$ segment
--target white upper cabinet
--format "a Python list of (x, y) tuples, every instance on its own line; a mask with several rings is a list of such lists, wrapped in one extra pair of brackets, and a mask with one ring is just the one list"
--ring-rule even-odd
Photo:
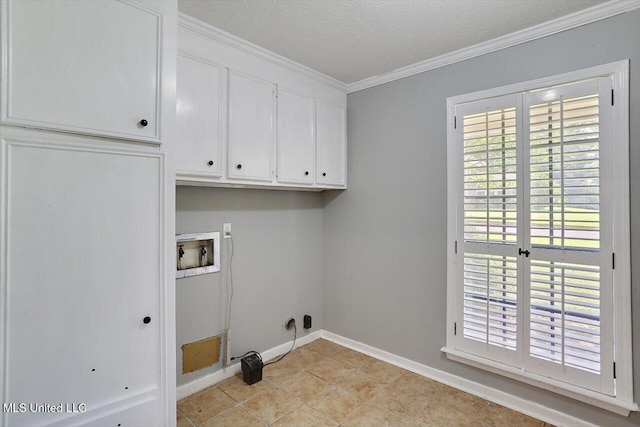
[(316, 183), (320, 184), (336, 186), (345, 186), (346, 155), (345, 130), (346, 116), (344, 107), (331, 104), (316, 99)]
[(229, 75), (229, 130), (227, 176), (233, 178), (263, 181), (272, 181), (273, 175), (272, 154), (274, 150), (275, 134), (274, 122), (275, 114), (275, 84), (230, 70)]
[(3, 69), (5, 73), (2, 88), (1, 121), (7, 124), (153, 142), (160, 142), (160, 118), (159, 111), (161, 84), (159, 79), (162, 60), (161, 42), (164, 29), (160, 13), (135, 3), (106, 0), (78, 1), (21, 1), (9, 0), (2, 2), (2, 17)]
[(313, 184), (314, 176), (314, 98), (304, 96), (279, 88), (278, 93), (278, 119), (277, 136), (278, 148), (278, 182), (305, 184)]
[[(178, 130), (176, 181), (178, 185), (201, 185), (231, 187), (277, 188), (315, 191), (346, 188), (345, 158), (346, 154), (345, 124), (346, 88), (340, 83), (258, 47), (231, 37), (215, 28), (182, 14), (178, 23), (178, 47), (177, 126)], [(316, 112), (316, 102), (321, 108)]]
[(183, 176), (203, 176), (220, 177), (222, 170), (221, 149), (223, 141), (224, 107), (224, 98), (223, 94), (225, 69), (218, 65), (187, 56), (179, 54), (177, 64), (177, 129), (176, 174)]

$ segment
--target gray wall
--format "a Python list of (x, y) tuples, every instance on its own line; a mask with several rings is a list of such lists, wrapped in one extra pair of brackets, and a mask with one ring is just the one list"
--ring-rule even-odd
[[(576, 401), (447, 360), (439, 349), (445, 344), (446, 288), (446, 98), (453, 96), (631, 58), (631, 183), (640, 183), (640, 10), (632, 12), (538, 40), (351, 94), (348, 98), (348, 190), (341, 193), (325, 193), (324, 227), (325, 239), (325, 329), (425, 364), (607, 426), (640, 425), (640, 413), (624, 418), (581, 404)], [(633, 266), (633, 311), (640, 314), (640, 186), (632, 185), (631, 203)], [(640, 389), (640, 316), (634, 318), (636, 390)]]
[[(287, 191), (200, 188), (195, 187), (178, 187), (176, 197), (176, 233), (189, 233), (211, 231), (222, 231), (222, 222), (231, 222), (234, 242), (233, 273), (235, 289), (233, 300), (231, 324), (233, 355), (240, 355), (249, 350), (263, 351), (291, 340), (294, 336), (283, 328), (286, 317), (295, 316), (299, 337), (323, 327), (323, 200), (321, 194)], [(226, 318), (228, 241), (223, 239), (221, 243), (222, 272), (176, 280), (177, 322), (177, 381), (180, 385), (221, 369), (221, 363), (199, 371), (182, 375), (182, 345), (224, 332)], [(313, 328), (305, 333), (302, 327), (302, 317), (305, 313), (313, 316)]]

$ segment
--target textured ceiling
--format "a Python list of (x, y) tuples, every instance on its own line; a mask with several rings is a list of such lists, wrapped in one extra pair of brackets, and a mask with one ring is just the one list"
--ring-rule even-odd
[(517, 31), (604, 2), (604, 0), (178, 0), (180, 11), (274, 52), (347, 83), (351, 83)]

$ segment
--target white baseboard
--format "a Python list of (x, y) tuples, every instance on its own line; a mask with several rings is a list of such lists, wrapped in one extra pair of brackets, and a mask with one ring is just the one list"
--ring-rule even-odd
[(495, 403), (557, 426), (578, 427), (598, 427), (596, 425), (548, 407), (514, 396), (510, 394), (464, 378), (433, 368), (351, 339), (323, 330), (320, 337), (356, 351), (360, 352), (423, 376), (477, 396)]
[[(177, 401), (182, 399), (220, 382), (237, 374), (242, 371), (239, 362), (229, 366), (182, 385), (177, 388)], [(261, 353), (264, 360), (269, 360), (285, 353), (290, 349), (293, 342), (289, 341), (278, 346), (272, 348)], [(320, 338), (323, 331), (319, 330), (310, 333), (302, 337), (297, 338), (295, 344), (295, 348), (305, 345)]]

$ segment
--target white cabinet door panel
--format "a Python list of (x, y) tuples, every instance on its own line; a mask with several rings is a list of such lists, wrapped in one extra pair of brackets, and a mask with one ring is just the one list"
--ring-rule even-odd
[(317, 158), (316, 163), (316, 184), (340, 185), (341, 186), (345, 184), (345, 111), (343, 107), (316, 100), (316, 154)]
[(134, 399), (127, 405), (104, 408), (104, 412), (95, 417), (91, 416), (94, 414), (79, 415), (73, 420), (78, 422), (71, 424), (67, 420), (59, 425), (54, 424), (50, 427), (103, 427), (107, 426), (136, 427), (164, 425), (160, 420), (157, 404), (152, 393)]
[[(6, 156), (6, 179), (3, 185), (2, 205), (6, 207), (7, 219), (5, 255), (7, 269), (5, 286), (7, 294), (6, 348), (0, 358), (6, 362), (6, 402), (83, 402), (91, 410), (159, 389), (161, 368), (161, 290), (164, 285), (163, 160), (162, 155), (97, 148), (89, 149), (50, 141), (26, 142), (2, 138), (2, 151)], [(4, 414), (6, 425), (49, 425), (70, 414), (25, 412)]]
[(221, 176), (221, 158), (222, 128), (224, 108), (223, 85), (224, 68), (215, 64), (203, 62), (197, 59), (182, 55), (178, 55), (177, 86), (177, 126), (176, 173), (180, 175), (199, 175), (217, 177)]
[(271, 83), (245, 75), (229, 71), (229, 137), (227, 174), (229, 178), (265, 181), (271, 181), (273, 176), (272, 154), (274, 150), (275, 135), (274, 128), (275, 97), (274, 92), (275, 86)]
[(306, 184), (312, 184), (314, 177), (314, 107), (313, 98), (307, 97), (281, 89), (278, 89), (278, 182), (284, 182)]
[(159, 111), (159, 72), (161, 60), (160, 41), (162, 28), (160, 15), (127, 2), (106, 0), (76, 1), (63, 0), (49, 1), (11, 1), (3, 2), (3, 42), (6, 55), (6, 73), (3, 85), (2, 122), (27, 126), (158, 142), (160, 134)]

